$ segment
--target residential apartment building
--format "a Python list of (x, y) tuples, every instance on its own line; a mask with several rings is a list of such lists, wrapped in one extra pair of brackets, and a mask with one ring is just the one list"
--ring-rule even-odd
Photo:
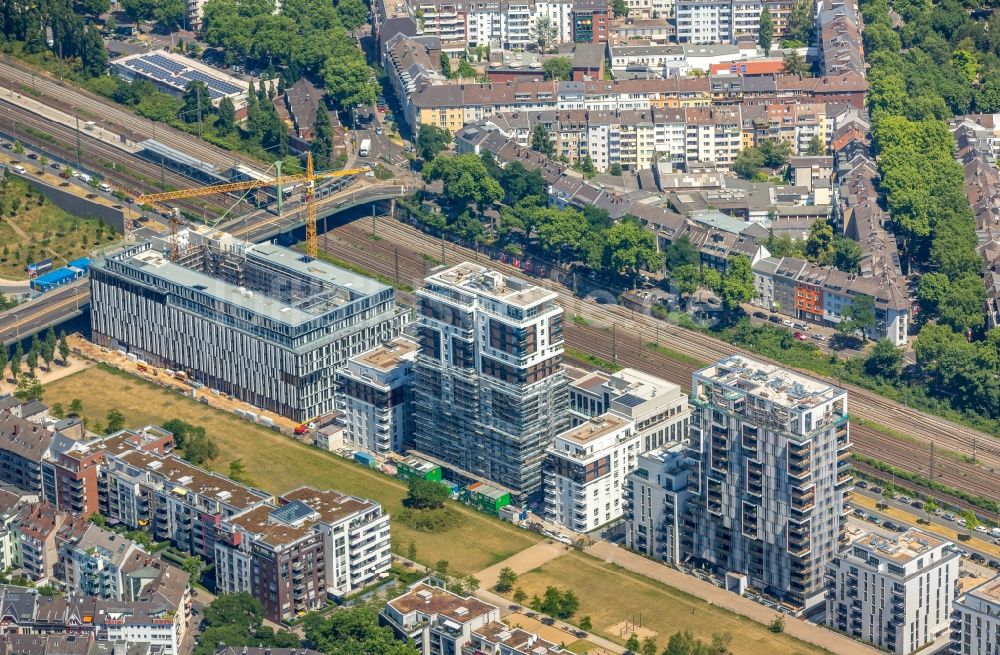
[(566, 381), (563, 372), (563, 311), (556, 303), (556, 293), (468, 261), (429, 275), (417, 293), (419, 351), (414, 368), (415, 449), (465, 477), (496, 482), (525, 497), (540, 492), (541, 467), (545, 451), (554, 437), (568, 425)]
[[(140, 561), (145, 553), (137, 544), (123, 535), (108, 531), (92, 524), (76, 539), (68, 540), (61, 545), (59, 554), (62, 570), (61, 580), (67, 592), (75, 595), (92, 596), (107, 600), (122, 600), (132, 598), (125, 567), (138, 557)], [(139, 568), (149, 563), (142, 561)]]
[(938, 636), (950, 628), (953, 602), (959, 582), (959, 555), (950, 542), (920, 530), (911, 529), (901, 534), (886, 536), (870, 532), (850, 542), (838, 556), (832, 559), (827, 575), (832, 587), (827, 603), (827, 622), (831, 627), (897, 655), (908, 655), (935, 641)]
[(576, 43), (606, 43), (608, 39), (608, 26), (610, 19), (609, 4), (607, 0), (574, 0), (572, 12), (572, 40)]
[[(149, 643), (150, 652), (165, 655), (181, 655), (192, 608), (187, 573), (175, 567), (157, 561), (144, 573), (149, 575), (134, 599), (125, 601), (101, 599), (93, 596), (41, 596), (37, 590), (20, 587), (0, 586), (0, 644), (24, 635), (72, 634), (79, 640), (96, 640), (100, 645)], [(111, 655), (112, 651), (103, 647), (96, 652)], [(131, 647), (126, 655), (134, 655)]]
[(706, 44), (725, 43), (735, 43), (739, 36), (751, 36), (756, 41), (763, 4), (760, 0), (675, 0), (677, 38), (680, 43)]
[(249, 592), (261, 601), (269, 618), (276, 621), (287, 620), (324, 606), (330, 597), (341, 598), (374, 582), (389, 569), (391, 561), (390, 549), (389, 518), (378, 503), (334, 492), (302, 487), (283, 495), (276, 506), (269, 504), (257, 506), (223, 520), (217, 529), (213, 558), (218, 588), (225, 593)]
[(167, 541), (180, 550), (211, 561), (215, 552), (214, 542), (216, 529), (224, 520), (249, 508), (272, 503), (273, 497), (267, 493), (233, 481), (226, 477), (192, 465), (181, 459), (133, 449), (117, 454), (105, 451), (101, 474), (100, 514), (131, 529), (147, 530), (156, 541)]
[(413, 585), (402, 595), (388, 602), (380, 614), (382, 623), (389, 626), (398, 638), (412, 641), (422, 655), (462, 655), (465, 647), (471, 643), (474, 632), (500, 620), (499, 609), (472, 596), (464, 597), (454, 594), (440, 586), (434, 580), (426, 579)]
[(88, 440), (72, 440), (57, 431), (48, 455), (41, 463), (42, 479), (42, 497), (58, 510), (87, 516), (100, 511), (100, 486), (101, 466), (106, 452), (118, 454), (135, 449), (154, 453), (162, 456), (171, 453), (174, 447), (174, 439), (171, 433), (156, 426), (146, 426), (137, 430), (127, 429), (111, 435)]
[(846, 518), (845, 495), (852, 487), (847, 392), (821, 381), (741, 356), (732, 356), (692, 374), (691, 458), (697, 462), (683, 518), (682, 549), (692, 561), (722, 573), (739, 572), (747, 575), (749, 583), (798, 606), (812, 607), (824, 600), (826, 570), (843, 540)]
[(338, 406), (344, 425), (344, 440), (348, 445), (379, 454), (404, 451), (404, 445), (412, 439), (413, 425), (412, 421), (413, 369), (419, 345), (408, 338), (401, 337), (348, 360), (347, 365), (338, 372)]
[(0, 415), (0, 482), (13, 485), (28, 492), (41, 493), (42, 488), (41, 461), (49, 451), (54, 435), (51, 431), (35, 423), (17, 416), (8, 410), (1, 410)]
[(554, 44), (574, 41), (578, 31), (582, 35), (586, 19), (596, 14), (600, 18), (591, 20), (598, 26), (589, 30), (600, 34), (602, 26), (605, 42), (607, 34), (607, 4), (601, 0), (594, 0), (593, 5), (563, 0), (410, 0), (409, 8), (421, 35), (439, 37), (444, 52), (463, 53), (469, 47), (474, 48), (496, 42), (509, 49), (522, 49), (535, 44), (534, 29), (539, 20), (547, 20)]
[[(671, 108), (708, 107), (714, 104), (727, 105), (717, 109), (732, 112), (735, 105), (804, 102), (821, 104), (846, 103), (863, 110), (868, 83), (863, 77), (852, 72), (836, 76), (807, 78), (785, 75), (746, 77), (736, 75), (690, 78), (602, 80), (565, 82), (531, 81), (496, 83), (425, 85), (412, 94), (411, 100), (416, 121), (458, 133), (466, 124), (489, 119), (499, 113), (578, 110), (603, 111), (647, 110), (651, 108)], [(685, 55), (692, 68), (697, 60), (696, 53), (686, 50)], [(744, 130), (740, 115), (736, 131)], [(706, 49), (714, 49), (720, 46), (700, 46)], [(737, 46), (724, 46), (737, 52)], [(724, 113), (725, 118), (736, 118)], [(716, 59), (712, 53), (707, 59)]]
[(625, 545), (628, 549), (669, 564), (678, 564), (683, 560), (681, 540), (682, 516), (687, 500), (692, 494), (688, 487), (693, 478), (687, 442), (677, 442), (639, 455), (636, 468), (625, 477), (623, 498), (625, 525)]
[(14, 523), (14, 532), (16, 540), (15, 559), (17, 566), (31, 579), (39, 584), (54, 584), (65, 578), (64, 562), (60, 556), (65, 544), (81, 537), (90, 523), (83, 517), (60, 512), (47, 503), (34, 503), (19, 515)]
[(463, 650), (462, 655), (472, 655), (477, 652), (486, 655), (559, 655), (566, 652), (561, 646), (543, 639), (536, 634), (529, 632), (518, 627), (512, 627), (500, 622), (492, 622), (472, 631), (469, 645)]
[(7, 570), (12, 569), (17, 565), (18, 549), (18, 538), (16, 525), (22, 512), (29, 501), (21, 495), (0, 489), (0, 570)]
[(640, 449), (640, 439), (633, 422), (614, 413), (607, 413), (594, 417), (558, 435), (548, 449), (543, 474), (545, 518), (578, 533), (588, 533), (622, 516), (623, 487), (626, 475), (635, 468)]
[(273, 244), (250, 244), (222, 232), (189, 232), (177, 235), (178, 257), (174, 262), (147, 241), (95, 262), (91, 269), (91, 316), (94, 342), (104, 347), (126, 350), (153, 366), (184, 372), (190, 379), (254, 405), (301, 422), (334, 410), (335, 370), (352, 357), (398, 335), (407, 316), (395, 305), (395, 290), (388, 286)]
[(569, 386), (570, 408), (575, 424), (609, 412), (632, 421), (640, 441), (640, 452), (646, 452), (687, 438), (691, 411), (687, 397), (677, 385), (634, 368), (625, 368), (613, 373), (570, 371), (572, 379)]
[(950, 652), (956, 655), (995, 655), (1000, 649), (1000, 575), (976, 587), (957, 599), (954, 605)]
[(382, 54), (382, 61), (390, 84), (398, 101), (402, 107), (402, 118), (411, 129), (418, 129), (414, 105), (410, 102), (415, 92), (424, 85), (446, 84), (448, 80), (439, 72), (441, 55), (440, 41), (437, 37), (419, 36), (409, 36), (398, 32), (385, 42)]
[(755, 284), (760, 294), (751, 302), (758, 306), (816, 324), (834, 326), (843, 319), (845, 309), (853, 304), (855, 297), (868, 297), (874, 305), (877, 323), (866, 330), (866, 336), (875, 340), (887, 338), (895, 345), (907, 344), (912, 307), (908, 295), (897, 279), (848, 274), (830, 267), (822, 267), (794, 258), (777, 259), (766, 257), (753, 264)]

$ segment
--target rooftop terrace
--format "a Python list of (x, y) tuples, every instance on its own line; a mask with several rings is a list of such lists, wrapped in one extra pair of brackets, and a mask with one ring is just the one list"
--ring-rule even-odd
[(425, 281), (426, 285), (438, 284), (524, 308), (530, 307), (548, 301), (553, 301), (557, 297), (555, 293), (522, 279), (516, 278), (471, 262), (465, 262), (428, 276)]

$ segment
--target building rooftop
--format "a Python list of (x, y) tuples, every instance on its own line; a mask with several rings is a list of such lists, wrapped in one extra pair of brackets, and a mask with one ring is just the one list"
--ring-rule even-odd
[(854, 541), (854, 545), (869, 548), (879, 555), (885, 556), (899, 564), (906, 564), (949, 542), (923, 531), (912, 528), (898, 535), (888, 537), (871, 532), (863, 535)]
[(180, 286), (189, 289), (193, 295), (208, 296), (209, 302), (220, 301), (284, 324), (297, 326), (334, 311), (340, 307), (359, 298), (373, 295), (391, 288), (376, 281), (283, 247), (268, 243), (256, 245), (220, 233), (192, 234), (183, 235), (190, 240), (182, 243), (183, 254), (176, 263), (148, 242), (127, 249), (96, 265), (118, 269), (123, 267), (149, 276), (148, 283), (157, 287)]
[(517, 627), (510, 627), (501, 622), (493, 621), (473, 631), (472, 635), (492, 644), (501, 644), (519, 653), (530, 653), (534, 655), (543, 655), (547, 653), (557, 653), (562, 652), (562, 648), (556, 644), (542, 639), (535, 634)]
[(144, 452), (134, 450), (122, 454), (120, 459), (128, 464), (165, 480), (175, 487), (169, 491), (183, 497), (189, 492), (198, 494), (208, 499), (221, 502), (237, 508), (246, 508), (271, 499), (266, 493), (235, 482), (227, 477), (202, 469), (176, 457), (160, 457)]
[(354, 360), (360, 364), (383, 371), (393, 370), (404, 359), (412, 359), (419, 349), (419, 345), (410, 339), (401, 337), (381, 345), (354, 358)]
[(1000, 575), (999, 575), (970, 591), (969, 594), (980, 598), (994, 604), (1000, 604)]
[(470, 293), (525, 308), (556, 299), (557, 294), (525, 280), (509, 276), (481, 265), (469, 262), (465, 262), (428, 276), (425, 281), (426, 285), (438, 284), (466, 291)]
[(409, 614), (413, 612), (418, 612), (429, 615), (440, 615), (462, 624), (488, 613), (498, 608), (473, 597), (462, 597), (441, 588), (430, 586), (422, 581), (411, 587), (406, 593), (390, 601), (388, 605), (402, 614)]
[(696, 378), (708, 380), (732, 387), (747, 394), (765, 399), (779, 406), (800, 408), (804, 409), (833, 399), (847, 392), (843, 389), (804, 375), (766, 363), (739, 355), (734, 355), (695, 372)]
[(27, 460), (40, 464), (43, 456), (49, 448), (54, 436), (54, 433), (34, 423), (16, 416), (9, 411), (4, 410), (0, 412), (0, 450), (11, 452)]
[(600, 438), (613, 433), (630, 424), (629, 420), (611, 413), (607, 413), (591, 418), (587, 421), (557, 435), (557, 439), (568, 441), (581, 445), (586, 445)]

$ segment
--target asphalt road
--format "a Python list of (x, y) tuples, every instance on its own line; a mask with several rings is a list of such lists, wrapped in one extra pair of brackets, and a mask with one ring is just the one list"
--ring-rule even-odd
[(0, 315), (0, 343), (11, 344), (35, 332), (41, 331), (49, 325), (80, 314), (83, 308), (89, 301), (88, 278), (81, 279), (42, 295)]

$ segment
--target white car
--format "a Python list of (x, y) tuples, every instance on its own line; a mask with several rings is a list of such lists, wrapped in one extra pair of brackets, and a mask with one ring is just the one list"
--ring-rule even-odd
[(977, 526), (973, 529), (977, 532), (983, 533), (988, 535), (989, 531), (985, 526), (979, 525)]
[(19, 165), (14, 165), (11, 167), (14, 172), (22, 175), (26, 174), (26, 170), (23, 166)]
[(794, 324), (791, 320), (785, 319), (781, 322), (783, 326), (788, 327), (790, 328), (794, 326)]

